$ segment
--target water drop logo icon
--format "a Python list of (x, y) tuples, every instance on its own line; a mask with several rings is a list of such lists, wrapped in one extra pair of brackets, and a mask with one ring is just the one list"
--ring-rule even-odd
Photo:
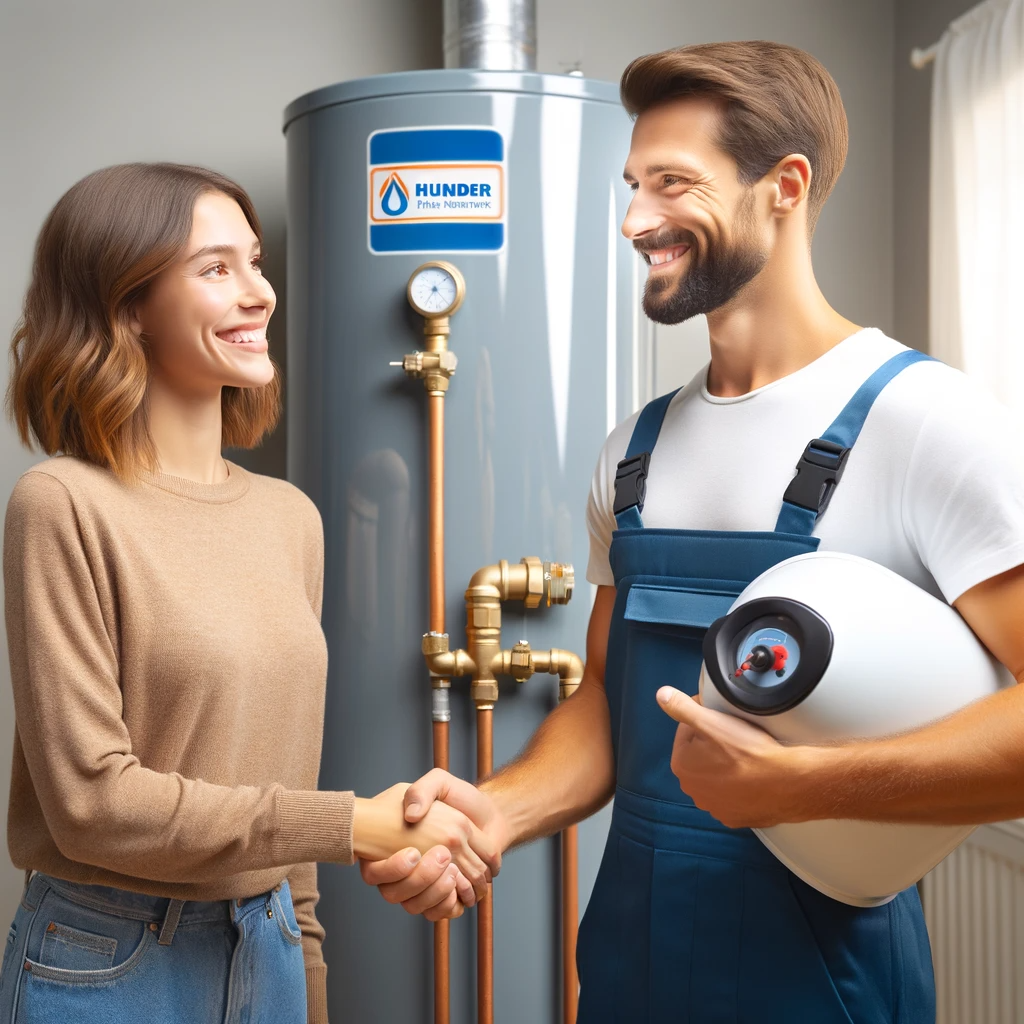
[(404, 213), (409, 205), (409, 195), (407, 187), (397, 173), (391, 173), (382, 185), (379, 193), (382, 211), (389, 216), (396, 217)]

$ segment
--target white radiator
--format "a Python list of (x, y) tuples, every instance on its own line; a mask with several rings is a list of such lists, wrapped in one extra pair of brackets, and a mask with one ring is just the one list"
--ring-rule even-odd
[(932, 948), (937, 990), (937, 1024), (1022, 1024), (1024, 1020), (1024, 820), (982, 826), (922, 881), (922, 897)]

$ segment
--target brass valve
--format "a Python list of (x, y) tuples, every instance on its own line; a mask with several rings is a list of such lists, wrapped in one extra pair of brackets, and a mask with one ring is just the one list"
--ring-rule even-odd
[(401, 366), (407, 376), (424, 380), (427, 391), (445, 392), (448, 388), (450, 379), (455, 373), (458, 361), (455, 353), (447, 349), (435, 351), (419, 351), (406, 355), (401, 362), (391, 362), (391, 366)]
[(520, 683), (524, 682), (534, 674), (531, 649), (529, 643), (525, 641), (520, 641), (511, 648), (509, 662), (509, 673), (516, 682)]

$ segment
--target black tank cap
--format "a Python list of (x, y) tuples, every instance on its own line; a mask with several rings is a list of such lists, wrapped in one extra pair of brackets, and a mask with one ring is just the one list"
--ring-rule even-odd
[[(779, 597), (762, 597), (745, 603), (712, 623), (703, 640), (702, 651), (708, 676), (724, 699), (741, 710), (755, 715), (768, 716), (783, 713), (798, 705), (814, 690), (830, 664), (834, 638), (827, 621), (807, 605), (791, 599)], [(756, 623), (777, 628), (791, 635), (799, 647), (799, 662), (790, 677), (772, 686), (755, 686), (743, 676), (734, 676), (736, 665), (736, 642)]]

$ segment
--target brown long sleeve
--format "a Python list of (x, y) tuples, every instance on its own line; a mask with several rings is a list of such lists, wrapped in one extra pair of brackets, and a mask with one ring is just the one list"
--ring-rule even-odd
[(229, 464), (229, 480), (210, 486), (155, 473), (134, 488), (122, 484), (108, 471), (71, 457), (58, 457), (32, 468), (19, 479), (8, 505), (4, 541), (5, 610), (17, 726), (8, 825), (8, 847), (14, 865), (77, 881), (184, 899), (224, 899), (257, 894), (290, 877), (309, 975), (323, 988), (322, 930), (315, 917), (317, 860), (351, 863), (352, 793), (317, 791), (326, 680), (326, 645), (319, 621), (323, 579), (323, 535), (318, 511), (294, 486)]

